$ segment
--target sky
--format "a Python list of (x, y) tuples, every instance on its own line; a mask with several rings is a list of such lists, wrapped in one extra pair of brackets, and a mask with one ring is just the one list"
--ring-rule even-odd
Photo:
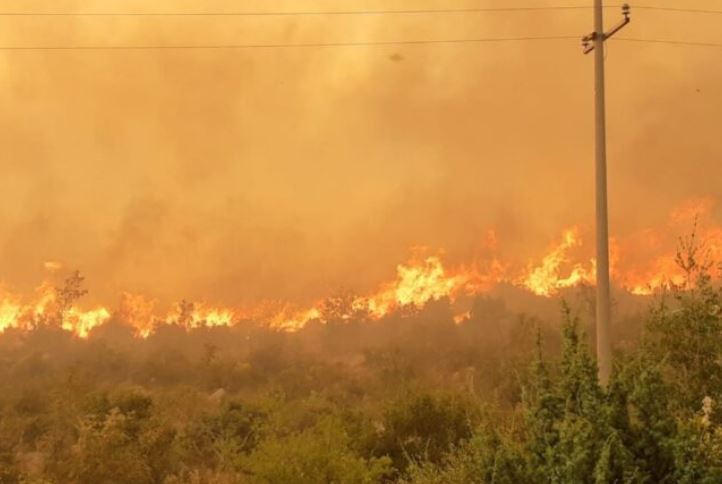
[[(114, 302), (123, 291), (146, 294), (165, 302), (187, 297), (225, 304), (271, 298), (303, 301), (342, 288), (362, 292), (394, 277), (396, 265), (408, 259), (415, 247), (426, 247), (459, 264), (484, 256), (492, 229), (501, 251), (523, 260), (539, 256), (566, 226), (579, 225), (591, 239), (593, 226), (593, 64), (577, 40), (423, 45), (206, 50), (0, 51), (0, 282), (26, 292), (48, 275), (43, 263), (54, 260), (86, 275), (92, 300)], [(689, 198), (720, 196), (719, 127), (722, 116), (722, 49), (612, 41), (607, 48), (610, 200), (611, 232), (620, 237), (664, 224), (671, 210)], [(592, 9), (557, 11), (356, 16), (170, 17), (0, 17), (0, 46), (277, 44), (584, 35), (592, 29)], [(509, 1), (446, 2), (438, 1), (214, 1), (184, 0), (128, 1), (4, 0), (0, 9), (5, 12), (185, 12), (396, 9), (511, 6)], [(633, 10), (633, 23), (619, 36), (722, 43), (720, 16)], [(586, 5), (579, 1), (514, 1), (513, 6)], [(719, 2), (698, 0), (688, 7), (719, 9)], [(678, 1), (650, 0), (639, 5), (678, 6)], [(621, 14), (609, 8), (607, 24), (614, 24)]]

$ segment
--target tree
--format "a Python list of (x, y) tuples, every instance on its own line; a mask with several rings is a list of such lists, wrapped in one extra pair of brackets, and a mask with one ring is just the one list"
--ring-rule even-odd
[(636, 461), (650, 481), (660, 483), (671, 482), (674, 471), (673, 437), (676, 432), (676, 424), (670, 406), (669, 397), (671, 393), (670, 388), (663, 380), (659, 365), (642, 351), (640, 355), (631, 360), (620, 379), (625, 383), (627, 393), (625, 407), (628, 424), (627, 445), (631, 448)]
[(558, 425), (559, 443), (557, 447), (559, 467), (550, 474), (564, 482), (589, 482), (594, 473), (603, 446), (609, 434), (609, 430), (603, 418), (603, 392), (598, 382), (596, 365), (589, 353), (587, 344), (583, 342), (578, 329), (578, 320), (572, 317), (569, 308), (564, 306), (564, 339), (558, 392), (562, 401), (563, 413), (562, 418)]
[(720, 288), (713, 286), (710, 272), (712, 267), (701, 245), (697, 243), (694, 235), (681, 239), (676, 262), (685, 275), (685, 283), (670, 286), (670, 294), (663, 297), (652, 311), (647, 326), (647, 344), (649, 349), (663, 363), (667, 379), (676, 391), (678, 408), (693, 409), (707, 396), (716, 398), (722, 395), (722, 295)]
[(405, 484), (484, 484), (488, 483), (505, 484), (514, 484), (522, 482), (535, 482), (530, 472), (531, 468), (524, 459), (524, 450), (515, 443), (512, 435), (505, 434), (499, 422), (488, 414), (484, 423), (476, 429), (473, 437), (468, 441), (462, 442), (446, 455), (440, 465), (429, 461), (411, 464), (408, 477), (401, 482)]
[(343, 424), (334, 418), (323, 418), (315, 426), (300, 432), (285, 436), (272, 436), (262, 441), (257, 448), (247, 458), (242, 460), (241, 466), (250, 481), (266, 484), (284, 484), (294, 482), (327, 484), (334, 483), (367, 484), (378, 482), (390, 474), (390, 460), (384, 457), (367, 459), (356, 454), (352, 451), (349, 437), (344, 430)]
[(446, 395), (437, 396), (423, 393), (411, 393), (394, 402), (385, 412), (377, 452), (381, 455), (388, 455), (397, 469), (404, 471), (410, 463), (422, 460), (438, 464), (453, 447), (472, 436), (476, 418), (473, 409), (460, 398)]
[(175, 431), (153, 416), (153, 400), (147, 395), (139, 391), (131, 390), (121, 392), (111, 397), (104, 395), (96, 395), (88, 404), (89, 413), (82, 419), (78, 429), (78, 438), (72, 454), (72, 460), (68, 465), (71, 469), (70, 477), (73, 482), (86, 483), (149, 483), (162, 482), (163, 478), (174, 470), (176, 463), (174, 454)]
[(702, 409), (695, 415), (685, 421), (681, 422), (675, 441), (675, 456), (676, 472), (673, 480), (682, 484), (712, 484), (722, 482), (722, 426), (714, 424), (715, 401), (707, 396), (702, 403)]
[(547, 366), (543, 358), (541, 336), (538, 332), (536, 347), (536, 356), (532, 363), (531, 370), (531, 377), (523, 392), (523, 403), (527, 443), (526, 448), (527, 464), (532, 473), (534, 481), (541, 482), (546, 477), (551, 476), (559, 466), (558, 454), (555, 450), (559, 442), (558, 423), (561, 419), (563, 414), (563, 402), (554, 389)]

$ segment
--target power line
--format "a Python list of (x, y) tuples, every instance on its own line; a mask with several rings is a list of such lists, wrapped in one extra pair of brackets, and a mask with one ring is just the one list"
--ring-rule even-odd
[(302, 48), (382, 46), (441, 44), (501, 43), (506, 42), (546, 41), (578, 39), (578, 36), (544, 36), (542, 37), (517, 37), (495, 38), (453, 39), (412, 40), (390, 41), (335, 42), (305, 43), (253, 44), (184, 45), (134, 45), (115, 46), (111, 45), (103, 46), (99, 45), (79, 46), (0, 46), (0, 50), (5, 51), (69, 51), (116, 50), (218, 50), (251, 49)]
[(659, 39), (625, 38), (623, 37), (614, 39), (615, 41), (619, 41), (639, 43), (664, 44), (671, 45), (689, 46), (708, 47), (722, 47), (722, 43), (706, 42), (682, 41)]
[[(506, 12), (551, 11), (576, 10), (589, 10), (592, 6), (564, 5), (557, 6), (519, 7), (490, 7), (435, 9), (379, 10), (361, 10), (357, 11), (345, 10), (315, 11), (260, 11), (238, 12), (0, 12), (0, 17), (261, 17), (284, 16), (359, 16), (392, 15), (439, 14), (483, 13)], [(722, 14), (722, 10), (653, 6), (645, 6), (633, 5), (634, 10), (703, 14)], [(619, 8), (621, 5), (608, 5), (603, 8)]]
[(351, 11), (343, 10), (321, 11), (284, 11), (264, 12), (260, 11), (248, 12), (120, 12), (0, 12), (0, 17), (22, 16), (27, 17), (119, 17), (126, 16), (130, 17), (197, 16), (210, 16), (214, 17), (231, 16), (239, 17), (250, 16), (347, 16), (354, 15), (393, 15), (416, 14), (444, 14), (467, 13), (501, 12), (549, 11), (590, 9), (590, 6), (563, 6), (513, 7), (490, 7), (468, 8), (433, 9), (383, 10), (371, 10)]
[(687, 8), (669, 7), (647, 6), (634, 6), (633, 9), (638, 10), (659, 11), (664, 12), (689, 13), (700, 14), (722, 14), (722, 10), (700, 9)]
[[(166, 50), (237, 50), (260, 49), (301, 48), (318, 48), (380, 46), (404, 46), (440, 44), (465, 44), (544, 41), (578, 40), (578, 36), (544, 36), (540, 37), (473, 38), (469, 39), (440, 39), (418, 40), (343, 42), (295, 43), (261, 44), (173, 45), (103, 45), (67, 46), (0, 46), (0, 51), (103, 51)], [(706, 47), (722, 47), (722, 43), (668, 40), (662, 39), (651, 39), (620, 37), (612, 40), (626, 42)]]
[[(581, 10), (589, 10), (591, 6), (565, 5), (557, 6), (519, 7), (489, 7), (467, 8), (388, 10), (362, 10), (358, 11), (344, 10), (318, 11), (260, 11), (238, 12), (0, 12), (0, 17), (257, 17), (310, 16), (369, 16), (394, 15), (447, 14), (546, 11)], [(722, 10), (634, 5), (634, 10), (700, 14), (722, 14)], [(619, 8), (619, 5), (609, 5), (604, 8)]]

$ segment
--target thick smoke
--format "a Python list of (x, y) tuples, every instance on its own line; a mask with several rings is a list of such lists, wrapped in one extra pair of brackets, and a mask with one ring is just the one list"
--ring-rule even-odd
[[(592, 67), (575, 40), (528, 43), (197, 51), (104, 51), (82, 52), (4, 51), (0, 53), (0, 163), (4, 183), (0, 195), (0, 279), (26, 292), (44, 277), (43, 262), (56, 261), (87, 274), (93, 300), (111, 303), (124, 291), (147, 294), (166, 302), (184, 297), (228, 304), (270, 298), (306, 301), (344, 287), (362, 293), (393, 277), (396, 264), (406, 259), (412, 246), (443, 248), (451, 262), (468, 262), (485, 254), (488, 229), (495, 228), (501, 252), (522, 261), (540, 255), (563, 228), (577, 223), (588, 231), (592, 222)], [(715, 195), (721, 174), (717, 155), (721, 69), (714, 49), (613, 42), (608, 46), (611, 206), (613, 232), (620, 236), (665, 223), (669, 210), (688, 198)], [(592, 12), (580, 11), (489, 14), (344, 17), (0, 18), (0, 45), (128, 45), (286, 43), (380, 40), (582, 35), (590, 30)], [(211, 2), (80, 1), (4, 1), (5, 11), (218, 11), (302, 9), (297, 1)], [(715, 18), (675, 16), (636, 10), (627, 37), (716, 40)], [(309, 0), (303, 10), (363, 7)], [(411, 8), (406, 1), (364, 3), (363, 8)], [(413, 7), (440, 7), (433, 2), (417, 2)], [(609, 9), (609, 24), (618, 13)]]

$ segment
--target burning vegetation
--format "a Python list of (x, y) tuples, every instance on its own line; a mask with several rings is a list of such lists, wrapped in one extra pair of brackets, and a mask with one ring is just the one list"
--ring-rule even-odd
[[(409, 261), (398, 266), (395, 278), (365, 295), (342, 292), (305, 306), (273, 301), (232, 309), (183, 300), (164, 313), (150, 296), (124, 294), (117, 308), (81, 308), (88, 290), (80, 272), (63, 273), (63, 264), (49, 260), (45, 269), (63, 283), (43, 282), (32, 299), (5, 291), (0, 298), (0, 426), (0, 484), (31, 482), (201, 484), (329, 482), (418, 484), (512, 482), (547, 483), (552, 475), (560, 482), (721, 482), (722, 416), (722, 295), (716, 268), (722, 259), (722, 231), (707, 219), (712, 206), (698, 203), (672, 213), (668, 227), (615, 240), (613, 256), (616, 370), (608, 387), (598, 384), (596, 363), (589, 352), (593, 303), (594, 266), (579, 228), (566, 229), (540, 256), (524, 263), (503, 257), (498, 237), (490, 231), (487, 255), (467, 265), (446, 263), (444, 254), (417, 248)], [(682, 238), (676, 251), (666, 252), (666, 232), (692, 226), (692, 235)], [(558, 323), (560, 299), (563, 303), (561, 332)]]
[[(343, 294), (328, 299), (302, 314), (271, 305), (258, 309), (252, 320), (240, 320), (236, 313), (184, 302), (162, 319), (146, 299), (128, 295), (115, 313), (78, 311), (75, 304), (85, 293), (82, 276), (74, 272), (59, 289), (44, 289), (41, 306), (18, 306), (10, 323), (0, 341), (0, 483), (32, 482), (205, 484), (318, 482), (447, 484), (502, 482), (547, 483), (553, 475), (561, 482), (721, 482), (722, 416), (722, 293), (713, 279), (717, 273), (696, 237), (684, 238), (675, 257), (682, 284), (671, 284), (657, 299), (643, 298), (645, 305), (623, 315), (620, 306), (640, 297), (619, 289), (615, 332), (616, 370), (608, 387), (599, 386), (595, 362), (588, 350), (589, 311), (586, 285), (566, 286), (575, 266), (559, 276), (559, 285), (542, 285), (539, 296), (521, 282), (489, 288), (484, 280), (444, 269), (437, 257), (400, 267), (398, 279), (367, 298)], [(544, 262), (515, 281), (543, 280), (576, 239), (570, 231)], [(560, 294), (570, 302), (563, 306), (560, 332), (558, 300), (549, 294)], [(465, 297), (471, 300), (467, 309), (459, 313)]]
[[(213, 306), (205, 303), (181, 301), (164, 314), (157, 314), (155, 301), (147, 296), (125, 293), (117, 310), (106, 307), (82, 310), (77, 302), (87, 291), (82, 288), (83, 278), (75, 272), (58, 288), (47, 282), (40, 284), (33, 299), (6, 292), (0, 294), (0, 332), (10, 328), (27, 330), (46, 325), (55, 325), (84, 338), (95, 328), (115, 317), (134, 329), (136, 336), (145, 338), (160, 326), (173, 325), (188, 329), (249, 324), (285, 331), (297, 331), (311, 322), (327, 322), (331, 313), (337, 319), (378, 321), (395, 312), (418, 311), (430, 303), (444, 299), (456, 308), (455, 320), (462, 323), (465, 319), (467, 301), (479, 296), (492, 293), (501, 286), (511, 286), (540, 297), (550, 298), (567, 289), (593, 285), (595, 280), (595, 262), (593, 258), (582, 258), (587, 251), (579, 227), (564, 230), (559, 240), (551, 244), (546, 254), (525, 264), (504, 259), (493, 251), (497, 249), (496, 237), (492, 230), (489, 235), (492, 251), (485, 259), (470, 265), (446, 267), (442, 254), (430, 254), (429, 249), (416, 249), (414, 257), (406, 263), (398, 265), (396, 279), (380, 285), (376, 291), (360, 296), (350, 294), (322, 299), (305, 307), (280, 301), (267, 301), (251, 306), (230, 308)], [(612, 257), (612, 275), (619, 289), (636, 296), (648, 296), (661, 289), (684, 282), (684, 275), (676, 263), (674, 251), (663, 252), (665, 248), (660, 241), (667, 233), (663, 230), (648, 230), (627, 240), (614, 240)], [(698, 220), (707, 220), (714, 206), (707, 200), (687, 202), (670, 215), (667, 230), (695, 226), (695, 235), (703, 244), (706, 255), (713, 262), (722, 262), (722, 228), (716, 226), (696, 225)], [(46, 268), (55, 274), (61, 270), (61, 263), (46, 262)]]

